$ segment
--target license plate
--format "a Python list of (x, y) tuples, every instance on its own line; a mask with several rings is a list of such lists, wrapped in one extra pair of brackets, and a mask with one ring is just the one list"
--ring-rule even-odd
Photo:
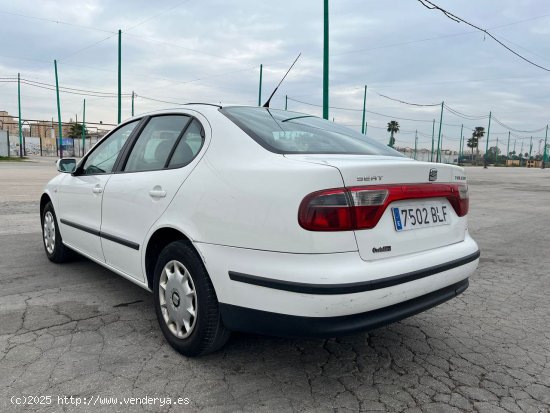
[(441, 203), (430, 203), (430, 204), (393, 207), (391, 209), (394, 222), (395, 230), (399, 232), (409, 230), (450, 224), (450, 213), (448, 205)]

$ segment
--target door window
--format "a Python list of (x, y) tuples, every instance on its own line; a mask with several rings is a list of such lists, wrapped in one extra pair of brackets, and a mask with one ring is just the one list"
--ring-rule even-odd
[(184, 129), (188, 124), (191, 119), (189, 116), (179, 115), (168, 115), (164, 116), (158, 116), (151, 118), (137, 140), (124, 167), (124, 171), (129, 172), (147, 171), (163, 169), (166, 165), (173, 148)]
[(140, 120), (136, 120), (121, 127), (112, 134), (96, 148), (93, 151), (86, 160), (83, 167), (83, 173), (88, 175), (93, 174), (102, 174), (111, 173), (120, 152), (126, 141)]

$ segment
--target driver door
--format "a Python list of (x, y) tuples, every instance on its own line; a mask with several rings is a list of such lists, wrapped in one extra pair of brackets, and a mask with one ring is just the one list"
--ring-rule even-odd
[(111, 176), (114, 167), (124, 145), (140, 121), (136, 120), (121, 126), (111, 134), (90, 152), (82, 166), (72, 175), (67, 174), (58, 188), (59, 201), (56, 210), (59, 221), (60, 230), (64, 244), (99, 261), (105, 261), (100, 239), (101, 211), (104, 188)]

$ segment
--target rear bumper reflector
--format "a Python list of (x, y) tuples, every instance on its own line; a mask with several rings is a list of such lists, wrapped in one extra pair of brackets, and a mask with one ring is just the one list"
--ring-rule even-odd
[(280, 280), (230, 271), (228, 272), (230, 280), (274, 289), (288, 291), (297, 293), (317, 295), (327, 295), (350, 294), (363, 292), (386, 288), (413, 281), (465, 265), (476, 260), (481, 256), (479, 250), (474, 253), (459, 259), (427, 268), (385, 278), (344, 284), (314, 284)]

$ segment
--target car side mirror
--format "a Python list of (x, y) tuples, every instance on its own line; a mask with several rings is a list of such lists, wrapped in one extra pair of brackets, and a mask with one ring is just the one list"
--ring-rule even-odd
[(65, 173), (72, 173), (76, 170), (76, 166), (77, 162), (76, 159), (72, 158), (64, 158), (56, 161), (57, 170), (60, 172)]

